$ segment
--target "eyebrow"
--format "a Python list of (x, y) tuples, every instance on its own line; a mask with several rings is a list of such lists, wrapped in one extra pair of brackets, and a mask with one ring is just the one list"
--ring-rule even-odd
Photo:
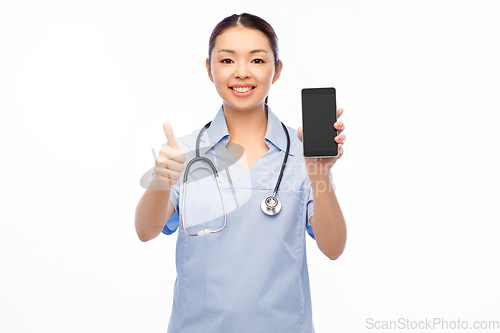
[[(267, 53), (267, 51), (263, 49), (255, 49), (249, 52), (251, 54), (256, 53), (263, 52)], [(217, 52), (219, 53), (221, 52), (234, 53), (232, 54), (237, 53), (235, 51), (227, 49), (222, 49)]]

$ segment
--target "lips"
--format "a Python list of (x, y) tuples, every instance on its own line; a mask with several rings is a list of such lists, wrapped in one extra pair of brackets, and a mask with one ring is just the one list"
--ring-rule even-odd
[(250, 87), (254, 88), (256, 87), (252, 84), (237, 84), (229, 86), (231, 88), (241, 88)]
[(243, 86), (240, 86), (236, 85), (228, 88), (235, 96), (240, 97), (245, 97), (250, 95), (255, 89), (255, 87), (250, 85), (246, 85), (245, 87), (251, 87), (253, 88), (245, 92), (239, 92), (231, 88), (235, 87), (239, 88)]
[(239, 91), (242, 90), (247, 90), (247, 89), (251, 90), (255, 89), (255, 86), (248, 84), (242, 85), (244, 84), (237, 84), (239, 85), (235, 85), (228, 87), (234, 91), (237, 91), (241, 93), (242, 93), (247, 91)]

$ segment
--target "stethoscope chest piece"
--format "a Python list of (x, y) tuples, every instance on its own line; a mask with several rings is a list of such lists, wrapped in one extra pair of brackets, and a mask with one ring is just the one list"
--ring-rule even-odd
[(281, 204), (277, 198), (273, 195), (271, 195), (267, 197), (261, 202), (261, 208), (264, 213), (268, 215), (275, 215), (279, 213), (281, 209)]

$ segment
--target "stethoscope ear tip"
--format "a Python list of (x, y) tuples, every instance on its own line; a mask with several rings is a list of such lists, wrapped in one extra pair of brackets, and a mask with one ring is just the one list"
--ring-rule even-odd
[(212, 232), (208, 229), (203, 229), (205, 230), (200, 230), (197, 234), (198, 236), (202, 236), (210, 234)]

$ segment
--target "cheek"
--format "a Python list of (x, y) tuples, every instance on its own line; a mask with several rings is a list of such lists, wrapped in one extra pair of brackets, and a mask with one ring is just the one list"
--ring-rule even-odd
[(217, 85), (227, 85), (228, 80), (230, 79), (231, 75), (228, 70), (226, 70), (219, 68), (214, 68), (213, 72), (212, 73), (214, 80)]
[(272, 80), (274, 74), (273, 69), (272, 67), (267, 67), (262, 69), (260, 72), (260, 76), (259, 74), (260, 80), (261, 80), (265, 83), (270, 83)]

